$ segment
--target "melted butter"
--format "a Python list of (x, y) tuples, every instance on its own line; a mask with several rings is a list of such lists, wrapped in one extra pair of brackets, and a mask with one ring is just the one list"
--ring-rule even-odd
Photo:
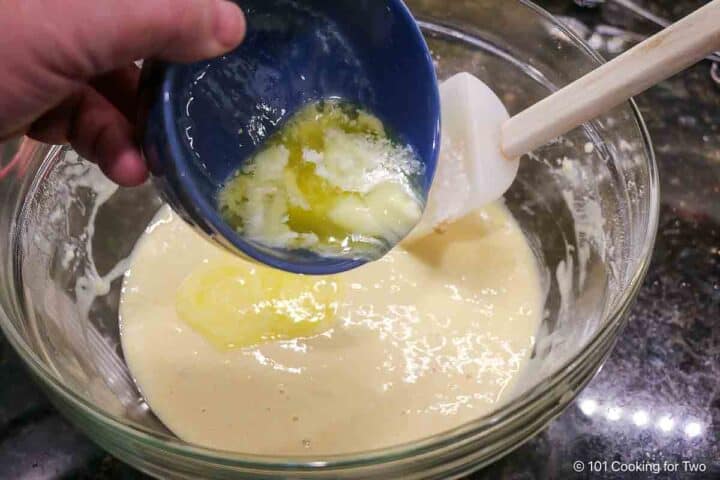
[(368, 113), (338, 101), (310, 104), (293, 117), (225, 186), (219, 194), (220, 209), (225, 219), (247, 238), (271, 247), (296, 249), (305, 248), (324, 255), (372, 259), (380, 257), (405, 236), (418, 222), (422, 213), (422, 204), (412, 186), (422, 172), (422, 167), (410, 148), (398, 145), (390, 140), (381, 121)]
[(192, 272), (179, 287), (176, 294), (176, 306), (179, 317), (219, 349), (230, 349), (255, 345), (263, 342), (313, 336), (332, 327), (339, 301), (338, 282), (331, 279), (294, 275), (276, 270), (254, 266), (240, 260), (224, 258), (204, 264)]

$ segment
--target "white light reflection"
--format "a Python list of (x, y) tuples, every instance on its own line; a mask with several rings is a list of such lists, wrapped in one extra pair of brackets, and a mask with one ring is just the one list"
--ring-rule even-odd
[(580, 401), (579, 406), (580, 410), (587, 416), (591, 416), (597, 411), (598, 405), (596, 401), (591, 399), (584, 399)]
[(658, 421), (657, 425), (660, 430), (664, 432), (669, 432), (673, 430), (675, 423), (675, 422), (672, 418), (668, 416), (664, 416)]
[(703, 429), (701, 424), (697, 422), (693, 421), (688, 423), (685, 427), (684, 432), (689, 438), (693, 438), (699, 436), (702, 432)]
[(646, 426), (649, 422), (649, 417), (646, 411), (642, 410), (640, 410), (633, 414), (632, 419), (633, 423), (638, 427), (642, 427)]
[(658, 417), (651, 416), (651, 413), (642, 408), (624, 413), (621, 407), (612, 405), (604, 407), (600, 411), (601, 406), (596, 400), (587, 398), (579, 400), (577, 405), (583, 414), (589, 417), (595, 415), (598, 411), (602, 412), (602, 418), (610, 422), (617, 422), (623, 419), (628, 423), (642, 429), (652, 425), (660, 431), (666, 434), (673, 432), (677, 434), (684, 435), (686, 438), (691, 439), (701, 436), (705, 432), (706, 426), (701, 422), (691, 417), (687, 418), (677, 418), (670, 414), (666, 414), (662, 416)]
[(622, 416), (622, 409), (619, 407), (611, 407), (607, 409), (606, 418), (610, 421), (618, 421)]

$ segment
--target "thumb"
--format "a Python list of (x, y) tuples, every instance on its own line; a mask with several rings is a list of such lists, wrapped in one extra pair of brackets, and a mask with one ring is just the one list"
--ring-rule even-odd
[(47, 52), (45, 60), (54, 66), (56, 71), (80, 79), (90, 78), (124, 66), (138, 59), (151, 57), (170, 61), (189, 62), (217, 56), (237, 46), (245, 35), (245, 19), (241, 10), (236, 4), (228, 0), (21, 0), (27, 23), (36, 24), (39, 18), (52, 18), (52, 28), (46, 21), (44, 29), (31, 28), (32, 38), (28, 39), (32, 44), (44, 46)]
[(171, 61), (188, 62), (217, 56), (237, 46), (243, 39), (246, 27), (244, 15), (236, 3), (225, 0), (0, 0), (0, 88), (0, 138), (13, 131), (24, 128), (70, 95), (76, 93), (87, 80), (128, 65), (139, 58), (154, 58)]

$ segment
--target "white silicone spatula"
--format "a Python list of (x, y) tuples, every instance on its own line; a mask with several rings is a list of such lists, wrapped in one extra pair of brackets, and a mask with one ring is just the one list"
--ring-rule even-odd
[(443, 119), (443, 141), (440, 161), (423, 220), (411, 234), (411, 240), (421, 237), (502, 196), (513, 183), (519, 164), (519, 157), (584, 123), (608, 111), (637, 94), (679, 72), (720, 48), (720, 0), (713, 1), (623, 54), (511, 118), (499, 98), (480, 80), (468, 73), (461, 73), (445, 81), (440, 87)]

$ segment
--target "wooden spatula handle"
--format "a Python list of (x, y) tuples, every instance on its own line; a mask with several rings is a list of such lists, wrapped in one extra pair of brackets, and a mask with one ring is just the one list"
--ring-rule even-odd
[(507, 158), (513, 159), (525, 154), (582, 124), (610, 110), (635, 95), (668, 78), (700, 60), (713, 51), (720, 49), (720, 0), (713, 1), (623, 54), (553, 94), (507, 121), (502, 130), (502, 148)]

